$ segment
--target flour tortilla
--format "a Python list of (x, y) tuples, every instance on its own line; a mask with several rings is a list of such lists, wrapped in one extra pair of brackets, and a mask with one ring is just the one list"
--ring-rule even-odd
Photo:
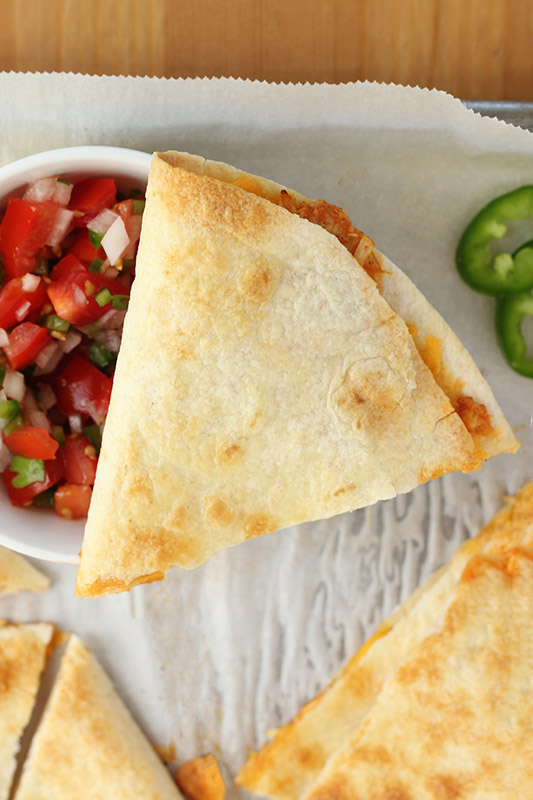
[(355, 800), (390, 797), (430, 800), (441, 797), (459, 797), (465, 800), (508, 800), (530, 796), (533, 783), (533, 756), (531, 675), (533, 667), (533, 550), (529, 547), (511, 547), (494, 556), (479, 554), (469, 561), (439, 625), (412, 650), (380, 693), (372, 709), (357, 730), (332, 757), (306, 795), (304, 800), (324, 800), (331, 797)]
[[(170, 153), (153, 157), (137, 266), (78, 573), (77, 594), (95, 596), (161, 578), (172, 565), (194, 568), (218, 551), (264, 533), (309, 520), (324, 518), (406, 492), (420, 483), (449, 471), (477, 469), (491, 448), (475, 434), (471, 435), (420, 355), (404, 321), (379, 293), (378, 286), (333, 234), (231, 181), (232, 168), (184, 154)], [(487, 386), (468, 357), (460, 363), (476, 385), (475, 401), (493, 409), (491, 429), (498, 438), (497, 453), (517, 445)], [(455, 342), (441, 352), (454, 351)]]
[(54, 630), (53, 625), (46, 623), (40, 623), (20, 625), (10, 625), (0, 622), (0, 800), (7, 800), (17, 765), (17, 756), (20, 738), (31, 717), (40, 683), (40, 677), (45, 666)]
[(75, 635), (70, 640), (44, 714), (33, 740), (23, 770), (15, 800), (43, 800), (50, 798), (57, 800), (92, 800), (97, 797), (101, 800), (177, 800), (182, 796), (166, 769), (115, 692), (111, 683), (91, 652)]
[(38, 570), (26, 559), (22, 556), (6, 548), (0, 546), (0, 596), (17, 593), (21, 591), (38, 592), (44, 592), (49, 588), (50, 582), (48, 578)]
[(505, 559), (514, 547), (533, 548), (533, 483), (529, 483), (493, 519), (475, 539), (466, 541), (455, 555), (450, 563), (429, 579), (381, 626), (377, 633), (348, 663), (327, 689), (303, 708), (293, 721), (279, 730), (273, 739), (248, 760), (237, 779), (238, 783), (251, 791), (285, 800), (302, 797), (312, 786), (331, 756), (345, 744), (373, 710), (383, 688), (393, 676), (397, 669), (441, 622), (467, 566), (478, 556), (488, 559)]

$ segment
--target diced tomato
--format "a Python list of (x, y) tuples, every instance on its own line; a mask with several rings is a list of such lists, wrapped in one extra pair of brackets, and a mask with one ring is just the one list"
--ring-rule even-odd
[(102, 210), (114, 204), (116, 199), (116, 188), (115, 181), (110, 178), (88, 178), (74, 185), (68, 207), (68, 209), (81, 212), (83, 216), (75, 219), (75, 224), (80, 225), (84, 225)]
[(74, 434), (66, 437), (65, 444), (59, 449), (58, 456), (62, 461), (64, 474), (67, 483), (93, 485), (95, 478), (97, 464), (98, 460), (95, 449), (86, 436), (82, 434), (78, 435)]
[(76, 234), (69, 247), (68, 252), (76, 257), (85, 264), (89, 266), (94, 259), (98, 258), (105, 261), (106, 255), (104, 250), (102, 247), (96, 248), (91, 244), (88, 229), (85, 227)]
[(24, 322), (13, 329), (9, 335), (9, 344), (4, 347), (4, 351), (8, 358), (11, 366), (13, 370), (18, 370), (27, 366), (32, 363), (41, 351), (51, 339), (47, 331), (43, 328), (31, 322)]
[(55, 382), (54, 389), (59, 409), (67, 416), (78, 414), (92, 417), (97, 424), (103, 421), (108, 409), (112, 386), (112, 380), (105, 375), (91, 363), (78, 355), (75, 355), (61, 372)]
[(69, 253), (56, 263), (50, 273), (50, 277), (52, 281), (60, 280), (61, 279), (76, 272), (86, 272), (86, 266), (74, 254)]
[(44, 428), (33, 426), (23, 426), (14, 431), (9, 435), (3, 437), (5, 443), (12, 452), (30, 459), (50, 460), (55, 458), (59, 445)]
[[(5, 285), (0, 292), (0, 328), (8, 329), (20, 322), (32, 313), (40, 309), (47, 300), (46, 284), (39, 278), (39, 284), (34, 292), (27, 292), (22, 289), (22, 278), (14, 278)], [(17, 315), (18, 311), (22, 312)]]
[(11, 198), (8, 202), (7, 208), (0, 226), (0, 249), (8, 278), (19, 277), (33, 270), (37, 251), (46, 244), (47, 237), (53, 227), (58, 205), (52, 202), (30, 203), (18, 198)]
[(112, 295), (129, 293), (124, 286), (116, 280), (107, 278), (98, 274), (94, 274), (86, 270), (73, 272), (48, 285), (48, 295), (57, 315), (75, 325), (81, 326), (97, 320), (113, 308), (110, 303), (100, 306), (96, 301), (95, 296), (101, 289), (108, 288)]
[(25, 506), (30, 504), (34, 497), (57, 483), (62, 477), (62, 466), (58, 459), (49, 461), (45, 461), (45, 477), (44, 481), (32, 483), (23, 488), (19, 489), (12, 486), (12, 480), (18, 474), (8, 469), (2, 473), (2, 480), (8, 493), (11, 504), (15, 506)]
[(65, 483), (57, 489), (54, 495), (54, 507), (55, 513), (64, 518), (69, 520), (74, 519), (81, 519), (87, 517), (89, 509), (92, 493), (92, 487), (88, 485), (80, 485), (69, 483)]
[(115, 211), (123, 220), (125, 224), (132, 215), (133, 211), (133, 201), (131, 198), (122, 201), (118, 203), (113, 207), (113, 211)]

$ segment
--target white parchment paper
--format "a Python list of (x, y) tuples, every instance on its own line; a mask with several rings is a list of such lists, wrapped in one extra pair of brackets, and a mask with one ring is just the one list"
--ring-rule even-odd
[(131, 709), (155, 744), (175, 744), (178, 762), (210, 750), (221, 760), (231, 796), (236, 795), (231, 780), (251, 749), (263, 744), (267, 731), (287, 721), (325, 683), (389, 612), (499, 508), (505, 492), (514, 492), (533, 475), (533, 439), (531, 431), (533, 383), (509, 370), (498, 349), (493, 325), (494, 301), (470, 291), (459, 279), (452, 261), (457, 239), (472, 215), (493, 196), (533, 180), (533, 134), (466, 110), (460, 102), (443, 93), (378, 84), (322, 85), (275, 85), (227, 79), (171, 80), (48, 74), (0, 74), (0, 163), (50, 148), (83, 144), (109, 144), (145, 150), (181, 149), (231, 163), (344, 207), (358, 226), (412, 278), (466, 344), (488, 380), (523, 445), (518, 454), (490, 460), (477, 474), (446, 476), (406, 495), (355, 513), (273, 534), (220, 554), (193, 572), (173, 571), (163, 583), (135, 588), (131, 593), (92, 600), (73, 599), (75, 567), (44, 565), (55, 584), (44, 597), (19, 596), (0, 600), (0, 615), (17, 620), (42, 619), (79, 633), (96, 652)]

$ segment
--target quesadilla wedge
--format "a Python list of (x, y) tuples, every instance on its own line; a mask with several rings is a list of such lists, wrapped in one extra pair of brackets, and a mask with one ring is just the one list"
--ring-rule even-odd
[(179, 153), (156, 154), (152, 162), (135, 279), (121, 347), (78, 574), (77, 594), (94, 596), (162, 578), (170, 566), (195, 567), (220, 550), (259, 535), (305, 521), (328, 517), (388, 498), (451, 470), (476, 470), (489, 455), (516, 449), (517, 443), (483, 378), (457, 338), (405, 277), (375, 250), (372, 241), (352, 226), (344, 212), (224, 165)]
[(0, 596), (10, 594), (14, 594), (21, 591), (40, 592), (46, 591), (50, 585), (49, 579), (32, 565), (29, 561), (22, 556), (4, 547), (0, 546)]
[(385, 685), (367, 716), (332, 757), (306, 793), (299, 795), (307, 800), (324, 800), (332, 797), (365, 800), (389, 797), (421, 799), (447, 798), (511, 800), (530, 796), (533, 783), (533, 755), (531, 674), (533, 669), (533, 555), (531, 529), (523, 544), (502, 546), (495, 554), (479, 553), (469, 560), (439, 619), (399, 665)]
[(15, 625), (0, 623), (0, 800), (7, 800), (16, 768), (20, 739), (31, 717), (40, 683), (40, 679), (50, 650), (54, 628), (51, 624), (42, 623)]
[(71, 636), (59, 673), (25, 762), (15, 800), (40, 800), (47, 798), (62, 800), (93, 798), (116, 800), (178, 800), (181, 794), (157, 755), (115, 692), (110, 681), (91, 652), (76, 636)]
[(533, 547), (533, 482), (526, 485), (482, 530), (474, 539), (465, 541), (451, 561), (429, 579), (383, 623), (375, 634), (346, 665), (327, 688), (303, 707), (292, 721), (277, 731), (273, 739), (258, 752), (251, 755), (237, 778), (237, 783), (256, 793), (286, 800), (302, 797), (317, 778), (329, 759), (358, 728), (372, 709), (386, 682), (392, 677), (398, 666), (406, 660), (444, 613), (467, 565), (478, 553), (485, 558), (499, 558), (514, 547)]

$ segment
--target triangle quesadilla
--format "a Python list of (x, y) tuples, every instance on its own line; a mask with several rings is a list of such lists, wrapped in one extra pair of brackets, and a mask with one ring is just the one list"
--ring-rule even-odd
[[(503, 716), (506, 703), (515, 701), (504, 693), (510, 688), (504, 675), (487, 667), (497, 648), (502, 672), (508, 670), (504, 660), (522, 660), (515, 670), (529, 675), (533, 662), (531, 625), (521, 618), (527, 608), (528, 576), (533, 566), (533, 483), (529, 484), (472, 540), (465, 542), (450, 562), (423, 585), (378, 630), (377, 634), (353, 657), (325, 691), (312, 700), (257, 753), (252, 754), (237, 778), (238, 783), (251, 791), (277, 798), (365, 797), (383, 797), (397, 790), (399, 797), (439, 797), (438, 775), (452, 787), (460, 783), (450, 764), (439, 769), (432, 742), (421, 743), (433, 698), (445, 698), (438, 710), (435, 702), (435, 729), (448, 730), (443, 718), (454, 705), (460, 708), (458, 697), (451, 698), (444, 683), (422, 689), (422, 663), (428, 680), (432, 670), (453, 683), (454, 674), (472, 674), (479, 666), (480, 672), (472, 682), (468, 703), (474, 705), (487, 699), (476, 696), (480, 685), (503, 687), (498, 699)], [(435, 774), (429, 775), (422, 760), (411, 768), (420, 777), (418, 784), (401, 782), (411, 754), (419, 747), (432, 754), (428, 763)], [(439, 665), (453, 649), (453, 619), (460, 614), (464, 625), (457, 653), (440, 672)], [(417, 675), (401, 707), (394, 702), (403, 692), (402, 681), (395, 677), (398, 671)], [(479, 727), (463, 732), (465, 742), (475, 741), (478, 754), (492, 751), (487, 741), (479, 739)], [(530, 735), (523, 726), (512, 745), (521, 751), (520, 758), (527, 760)], [(369, 767), (361, 756), (361, 752), (381, 752), (384, 760)], [(478, 757), (456, 752), (456, 766)], [(380, 733), (370, 740), (373, 718), (380, 719)], [(489, 711), (485, 705), (483, 725), (494, 731)], [(512, 617), (525, 630), (515, 633), (514, 624), (506, 629), (506, 620)], [(418, 714), (416, 734), (405, 722)], [(516, 636), (522, 650), (507, 649)], [(478, 797), (505, 797), (514, 795), (482, 793)], [(507, 592), (515, 572), (521, 576)], [(389, 727), (391, 742), (389, 754), (386, 745)], [(467, 792), (450, 796), (477, 797)], [(407, 752), (397, 748), (404, 739)], [(498, 750), (494, 749), (492, 756), (498, 761)], [(411, 746), (409, 736), (416, 738)], [(471, 637), (468, 645), (466, 630)]]
[(108, 798), (115, 800), (176, 800), (182, 796), (166, 769), (114, 690), (110, 681), (91, 652), (76, 636), (71, 636), (56, 681), (25, 762), (15, 800), (41, 800), (48, 797), (57, 800)]
[[(268, 181), (187, 154), (169, 153), (153, 157), (137, 266), (78, 573), (77, 594), (94, 596), (162, 578), (170, 566), (195, 567), (222, 549), (259, 535), (308, 520), (328, 517), (409, 491), (420, 483), (450, 471), (477, 469), (488, 455), (516, 449), (517, 444), (487, 384), (458, 340), (418, 291), (376, 251), (371, 240), (353, 227), (342, 210), (320, 202), (314, 204)], [(408, 307), (415, 317), (403, 320), (393, 305)]]
[(43, 623), (14, 625), (1, 623), (0, 628), (0, 800), (7, 800), (17, 765), (17, 756), (21, 737), (31, 717), (40, 683), (41, 676), (50, 651), (54, 629), (51, 624)]
[(0, 596), (17, 593), (21, 591), (40, 592), (46, 591), (50, 585), (49, 579), (32, 565), (29, 561), (22, 556), (4, 547), (0, 546)]

